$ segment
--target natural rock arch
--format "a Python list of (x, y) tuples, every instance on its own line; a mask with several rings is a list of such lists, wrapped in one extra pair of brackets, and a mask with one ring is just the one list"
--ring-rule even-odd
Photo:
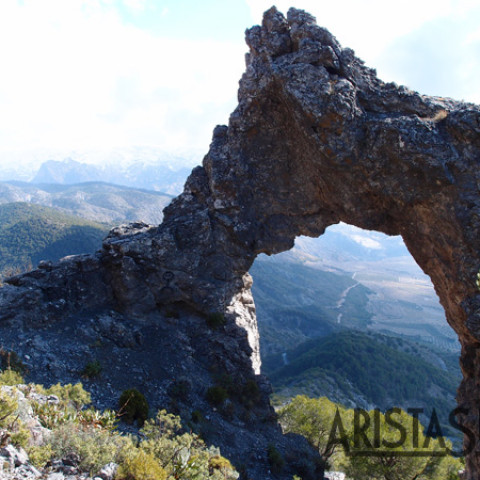
[(467, 410), (462, 422), (475, 436), (475, 448), (467, 456), (466, 479), (476, 478), (480, 471), (478, 423), (480, 403), (480, 293), (476, 281), (480, 267), (479, 248), (480, 206), (480, 107), (447, 99), (423, 96), (392, 83), (386, 85), (348, 49), (342, 49), (334, 37), (305, 12), (291, 9), (286, 19), (274, 7), (264, 15), (263, 24), (247, 31), (247, 69), (240, 82), (239, 105), (230, 117), (229, 126), (218, 126), (202, 166), (193, 170), (182, 193), (165, 210), (164, 222), (156, 228), (140, 224), (113, 230), (97, 255), (73, 258), (56, 266), (43, 265), (42, 269), (12, 280), (13, 286), (0, 290), (0, 318), (30, 321), (24, 306), (35, 310), (37, 317), (48, 319), (107, 304), (139, 316), (173, 302), (181, 302), (203, 312), (225, 311), (229, 320), (248, 332), (253, 368), (259, 369), (258, 337), (253, 300), (250, 293), (251, 280), (247, 272), (258, 253), (272, 254), (292, 248), (296, 235), (320, 236), (329, 225), (342, 221), (363, 228), (401, 236), (415, 260), (431, 278), (450, 324), (458, 334), (462, 347), (461, 365), (464, 377), (458, 393), (458, 403)]

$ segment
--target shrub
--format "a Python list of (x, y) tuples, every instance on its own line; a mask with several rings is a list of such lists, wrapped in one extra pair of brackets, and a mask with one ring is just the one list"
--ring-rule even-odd
[(25, 448), (27, 447), (31, 436), (30, 429), (26, 428), (25, 424), (16, 418), (12, 421), (14, 422), (9, 425), (10, 435), (10, 440), (12, 444)]
[(32, 407), (35, 414), (38, 418), (42, 426), (49, 429), (53, 429), (62, 424), (77, 421), (77, 412), (73, 409), (50, 403), (46, 403), (32, 402)]
[(184, 480), (197, 480), (209, 478), (213, 480), (232, 480), (238, 478), (238, 473), (234, 471), (230, 463), (220, 455), (220, 451), (214, 447), (207, 448), (204, 442), (198, 435), (191, 433), (184, 433), (181, 422), (179, 417), (162, 410), (157, 413), (157, 418), (148, 420), (141, 432), (146, 438), (140, 445), (141, 449), (154, 456), (162, 467), (167, 473), (169, 479), (178, 478)]
[(116, 478), (122, 480), (165, 480), (167, 477), (167, 473), (160, 465), (153, 454), (148, 453), (140, 449), (135, 449), (128, 452), (119, 467), (117, 473)]
[(150, 419), (146, 421), (142, 431), (143, 434), (147, 439), (157, 441), (160, 439), (165, 437), (170, 438), (180, 434), (182, 427), (180, 417), (167, 412), (166, 410), (162, 409), (157, 412), (155, 419)]
[[(47, 428), (52, 429), (60, 425), (71, 422), (82, 423), (86, 425), (90, 423), (88, 415), (91, 410), (82, 411), (83, 407), (91, 401), (91, 395), (85, 390), (80, 382), (74, 385), (70, 384), (64, 385), (56, 384), (47, 389), (40, 385), (35, 385), (35, 390), (39, 393), (46, 395), (53, 395), (59, 398), (59, 403), (41, 403), (33, 401), (32, 406), (42, 425)], [(104, 415), (97, 412), (100, 417)]]
[(199, 423), (204, 421), (205, 419), (201, 411), (197, 410), (193, 410), (191, 414), (191, 421), (194, 423)]
[(225, 389), (229, 394), (233, 394), (237, 393), (238, 385), (239, 384), (236, 384), (232, 378), (232, 376), (226, 373), (225, 373), (214, 375), (215, 383)]
[(91, 404), (91, 395), (83, 387), (82, 383), (61, 385), (60, 382), (46, 389), (41, 386), (36, 385), (36, 390), (40, 393), (48, 395), (54, 395), (58, 397), (62, 407), (67, 407), (70, 403), (76, 410), (81, 410), (86, 405)]
[(209, 388), (206, 393), (206, 398), (208, 402), (215, 406), (219, 406), (224, 403), (224, 401), (228, 398), (228, 394), (227, 391), (222, 387), (217, 385)]
[(268, 459), (272, 473), (277, 474), (281, 473), (285, 465), (285, 461), (281, 453), (277, 449), (274, 445), (270, 444), (267, 449)]
[(138, 426), (142, 426), (148, 417), (149, 407), (148, 403), (144, 395), (136, 389), (134, 388), (123, 391), (119, 400), (119, 416), (128, 423), (133, 423), (133, 421), (137, 421)]
[(0, 390), (0, 428), (6, 428), (10, 423), (13, 419), (13, 414), (17, 411), (18, 403), (14, 395), (12, 395), (4, 391)]
[(26, 447), (30, 438), (30, 431), (25, 426), (23, 422), (18, 419), (17, 410), (18, 412), (18, 403), (14, 387), (11, 392), (4, 391), (0, 390), (0, 429), (2, 430), (1, 434), (0, 443), (4, 446), (9, 441), (15, 445), (19, 446)]
[(90, 427), (86, 428), (74, 422), (68, 422), (56, 428), (49, 437), (49, 443), (52, 449), (54, 458), (63, 458), (68, 455), (74, 455), (78, 456), (80, 469), (93, 474), (99, 471), (101, 467), (110, 462), (120, 463), (123, 456), (127, 452), (135, 447), (130, 437), (122, 436), (102, 429)]
[(81, 373), (82, 377), (89, 379), (92, 379), (97, 377), (101, 374), (102, 368), (101, 363), (97, 360), (93, 361), (91, 361), (87, 363)]
[(100, 428), (111, 431), (115, 430), (117, 425), (117, 417), (116, 412), (109, 410), (100, 411), (93, 408), (87, 408), (89, 409), (79, 411), (77, 416), (79, 423), (85, 426), (89, 426), (97, 428)]
[(27, 451), (29, 457), (29, 461), (37, 468), (43, 468), (53, 457), (53, 450), (51, 444), (49, 444), (39, 446), (35, 445), (28, 448)]
[(209, 460), (209, 466), (211, 469), (215, 469), (219, 470), (223, 473), (229, 470), (233, 470), (233, 468), (229, 460), (225, 458), (220, 455), (213, 455)]
[(258, 404), (261, 398), (260, 390), (257, 383), (253, 380), (248, 380), (241, 390), (240, 400), (246, 408), (251, 408), (255, 405)]
[(10, 369), (20, 374), (24, 374), (26, 371), (26, 367), (16, 352), (4, 350), (3, 348), (0, 348), (1, 367), (3, 371), (4, 370)]
[(171, 398), (179, 400), (187, 400), (188, 396), (191, 389), (191, 384), (187, 379), (184, 379), (173, 382), (169, 388), (168, 392)]
[(24, 380), (20, 373), (17, 372), (11, 369), (7, 368), (7, 369), (1, 372), (0, 375), (0, 386), (4, 385), (11, 386), (22, 384), (24, 383)]
[(223, 314), (219, 312), (213, 312), (215, 313), (210, 313), (207, 317), (206, 322), (209, 327), (213, 329), (219, 328), (220, 327), (226, 324), (226, 320), (224, 314)]

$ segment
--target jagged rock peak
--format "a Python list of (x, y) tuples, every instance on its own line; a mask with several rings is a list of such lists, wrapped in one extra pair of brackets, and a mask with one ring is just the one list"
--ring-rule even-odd
[(317, 25), (316, 18), (303, 10), (292, 8), (288, 11), (287, 20), (274, 6), (263, 15), (262, 27), (256, 26), (246, 31), (246, 41), (250, 48), (253, 54), (265, 53), (272, 58), (289, 53), (296, 52), (314, 47), (331, 47), (340, 52), (340, 46), (338, 42), (335, 38), (328, 30)]

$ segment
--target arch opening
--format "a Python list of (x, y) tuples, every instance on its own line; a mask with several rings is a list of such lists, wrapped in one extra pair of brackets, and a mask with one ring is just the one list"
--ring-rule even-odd
[[(341, 299), (345, 302), (345, 297), (338, 298), (334, 295), (353, 293), (351, 289), (357, 286), (365, 287), (368, 317), (354, 322), (343, 319), (340, 310), (332, 321), (348, 328), (363, 328), (376, 332), (400, 336), (447, 351), (458, 353), (460, 349), (457, 335), (445, 320), (445, 312), (439, 301), (430, 278), (422, 271), (409, 252), (400, 236), (388, 236), (379, 232), (366, 230), (342, 223), (329, 226), (322, 236), (315, 238), (298, 236), (291, 250), (271, 256), (261, 255), (257, 258), (251, 271), (254, 280), (258, 271), (261, 287), (255, 280), (252, 289), (260, 316), (266, 302), (265, 297), (267, 286), (265, 282), (266, 272), (259, 271), (258, 264), (268, 265), (271, 269), (280, 270), (282, 266), (298, 266), (299, 270), (297, 274), (290, 269), (291, 280), (283, 287), (290, 307), (295, 305), (293, 297), (298, 297), (298, 306), (302, 304), (301, 295), (309, 294), (306, 302), (313, 303), (318, 297), (318, 305), (325, 302), (330, 310), (338, 310), (338, 304)], [(295, 283), (302, 273), (301, 267), (309, 267), (317, 271), (338, 274), (339, 290), (327, 290), (328, 282), (336, 279), (332, 275), (326, 278), (322, 285), (321, 279), (311, 279), (310, 284), (318, 281), (318, 285), (308, 285), (309, 280)], [(353, 284), (346, 284), (344, 278), (351, 278)], [(310, 286), (311, 292), (305, 292)]]
[(297, 237), (291, 250), (270, 256), (259, 255), (250, 271), (254, 281), (252, 289), (256, 305), (261, 348), (262, 370), (270, 379), (274, 388), (274, 402), (281, 402), (300, 394), (318, 398), (323, 396), (352, 408), (387, 410), (394, 407), (423, 410), (420, 420), (426, 427), (433, 409), (439, 417), (443, 434), (453, 441), (457, 450), (461, 450), (462, 434), (449, 424), (449, 416), (456, 406), (456, 390), (461, 377), (458, 359), (460, 348), (457, 335), (449, 325), (429, 277), (421, 270), (409, 252), (400, 236), (391, 236), (341, 223), (327, 228), (319, 238)]

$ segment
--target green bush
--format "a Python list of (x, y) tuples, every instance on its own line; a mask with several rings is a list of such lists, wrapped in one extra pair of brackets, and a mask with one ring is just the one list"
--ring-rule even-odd
[(66, 407), (71, 404), (76, 410), (81, 410), (86, 405), (91, 404), (91, 395), (83, 387), (82, 383), (61, 385), (60, 382), (46, 389), (40, 385), (35, 386), (37, 392), (47, 395), (54, 395), (58, 397), (62, 407)]
[(102, 370), (102, 366), (98, 360), (94, 360), (87, 363), (81, 373), (82, 377), (89, 379), (92, 379), (97, 377), (100, 376)]
[(43, 468), (53, 457), (53, 450), (50, 444), (41, 445), (40, 446), (34, 445), (27, 448), (27, 452), (29, 457), (29, 461), (37, 468)]
[(15, 397), (4, 391), (0, 391), (0, 428), (6, 428), (10, 423), (13, 419), (13, 414), (17, 411), (18, 403)]
[(0, 386), (4, 385), (9, 386), (13, 386), (21, 384), (24, 384), (24, 380), (20, 373), (17, 372), (11, 369), (7, 368), (7, 369), (2, 371), (0, 374)]
[(84, 410), (84, 407), (91, 402), (91, 397), (90, 393), (86, 391), (80, 382), (74, 385), (70, 384), (64, 385), (56, 384), (46, 389), (40, 385), (35, 386), (36, 392), (46, 395), (53, 395), (59, 398), (59, 403), (42, 403), (33, 401), (32, 406), (42, 425), (47, 428), (54, 429), (63, 424), (71, 422), (85, 426), (90, 426), (112, 430), (115, 428), (115, 414), (110, 411), (101, 412), (92, 408)]
[(119, 467), (116, 475), (116, 479), (121, 480), (165, 480), (167, 477), (167, 473), (160, 465), (153, 454), (148, 453), (140, 449), (135, 449), (128, 452)]
[(144, 395), (136, 389), (134, 388), (123, 391), (119, 400), (119, 415), (125, 422), (130, 423), (137, 421), (138, 426), (142, 426), (148, 417), (149, 407), (148, 403)]
[(184, 432), (181, 422), (179, 417), (162, 410), (157, 413), (156, 418), (147, 420), (141, 432), (147, 440), (141, 441), (140, 448), (146, 452), (154, 456), (162, 467), (167, 473), (169, 479), (195, 480), (232, 480), (238, 478), (238, 474), (227, 460), (221, 457), (219, 449), (213, 447), (207, 448), (203, 440), (196, 434)]
[(116, 412), (109, 410), (100, 411), (93, 408), (89, 408), (84, 410), (79, 411), (77, 416), (79, 423), (85, 426), (91, 426), (97, 428), (101, 428), (106, 430), (113, 431), (116, 429), (118, 420)]
[(16, 418), (9, 426), (10, 434), (10, 440), (12, 444), (25, 448), (28, 446), (31, 435), (30, 431), (23, 422), (22, 422)]
[(54, 429), (63, 424), (77, 421), (77, 411), (70, 407), (49, 403), (32, 402), (32, 407), (35, 414), (38, 418), (42, 426), (49, 429)]
[(74, 422), (69, 422), (55, 428), (49, 438), (48, 442), (51, 446), (53, 454), (53, 458), (63, 458), (68, 455), (73, 454), (77, 455), (80, 460), (79, 466), (81, 470), (87, 471), (91, 474), (98, 472), (102, 466), (110, 462), (120, 463), (125, 454), (130, 450), (136, 448), (130, 437), (122, 436), (103, 429), (91, 427), (85, 427)]
[(206, 398), (209, 403), (215, 406), (221, 406), (228, 397), (228, 392), (222, 387), (217, 385), (209, 388), (206, 393)]
[(267, 449), (268, 459), (272, 473), (277, 474), (281, 473), (285, 465), (285, 461), (281, 453), (277, 449), (274, 445), (270, 444)]
[[(103, 465), (112, 462), (119, 464), (116, 480), (162, 480), (171, 479), (194, 480), (236, 480), (239, 476), (228, 460), (221, 456), (220, 451), (214, 447), (208, 448), (198, 435), (185, 431), (179, 417), (168, 413), (164, 410), (158, 412), (156, 418), (147, 420), (140, 432), (142, 440), (137, 444), (138, 439), (115, 432), (116, 413), (107, 410), (103, 412), (93, 409), (82, 409), (85, 403), (90, 401), (90, 396), (80, 384), (63, 386), (58, 384), (48, 388), (30, 385), (30, 391), (57, 395), (60, 400), (58, 404), (31, 402), (42, 423), (51, 430), (42, 445), (30, 445), (31, 434), (17, 417), (18, 402), (14, 393), (0, 390), (0, 429), (6, 433), (5, 438), (0, 438), (0, 444), (5, 445), (10, 441), (25, 448), (32, 464), (43, 469), (49, 462), (71, 456), (78, 459), (76, 466), (82, 472), (88, 472), (90, 476), (95, 476)], [(130, 407), (130, 420), (144, 420), (148, 412), (148, 405), (143, 395), (134, 388), (123, 392), (121, 402), (124, 412)], [(201, 413), (197, 412), (199, 422), (204, 419)], [(138, 417), (139, 406), (143, 416)]]
[(209, 468), (219, 470), (223, 473), (230, 470), (230, 471), (234, 469), (233, 468), (229, 460), (225, 458), (220, 455), (213, 455), (209, 460)]
[(226, 320), (224, 314), (223, 314), (219, 312), (213, 312), (215, 313), (210, 313), (207, 317), (206, 322), (209, 327), (213, 329), (219, 328), (220, 327), (226, 324)]
[(248, 380), (241, 390), (240, 399), (241, 403), (247, 408), (251, 408), (260, 402), (261, 398), (260, 390), (258, 384), (253, 380)]
[(197, 410), (193, 410), (191, 414), (191, 421), (196, 424), (204, 421), (205, 419), (205, 418), (201, 411)]
[(169, 388), (168, 392), (171, 398), (178, 400), (185, 400), (187, 399), (191, 389), (191, 384), (187, 379), (183, 379), (174, 382)]
[(24, 447), (27, 446), (30, 436), (30, 431), (25, 426), (23, 422), (18, 419), (17, 411), (18, 409), (18, 402), (14, 392), (10, 393), (5, 391), (0, 391), (0, 428), (2, 431), (0, 435), (0, 443), (4, 445), (8, 440), (15, 445)]

